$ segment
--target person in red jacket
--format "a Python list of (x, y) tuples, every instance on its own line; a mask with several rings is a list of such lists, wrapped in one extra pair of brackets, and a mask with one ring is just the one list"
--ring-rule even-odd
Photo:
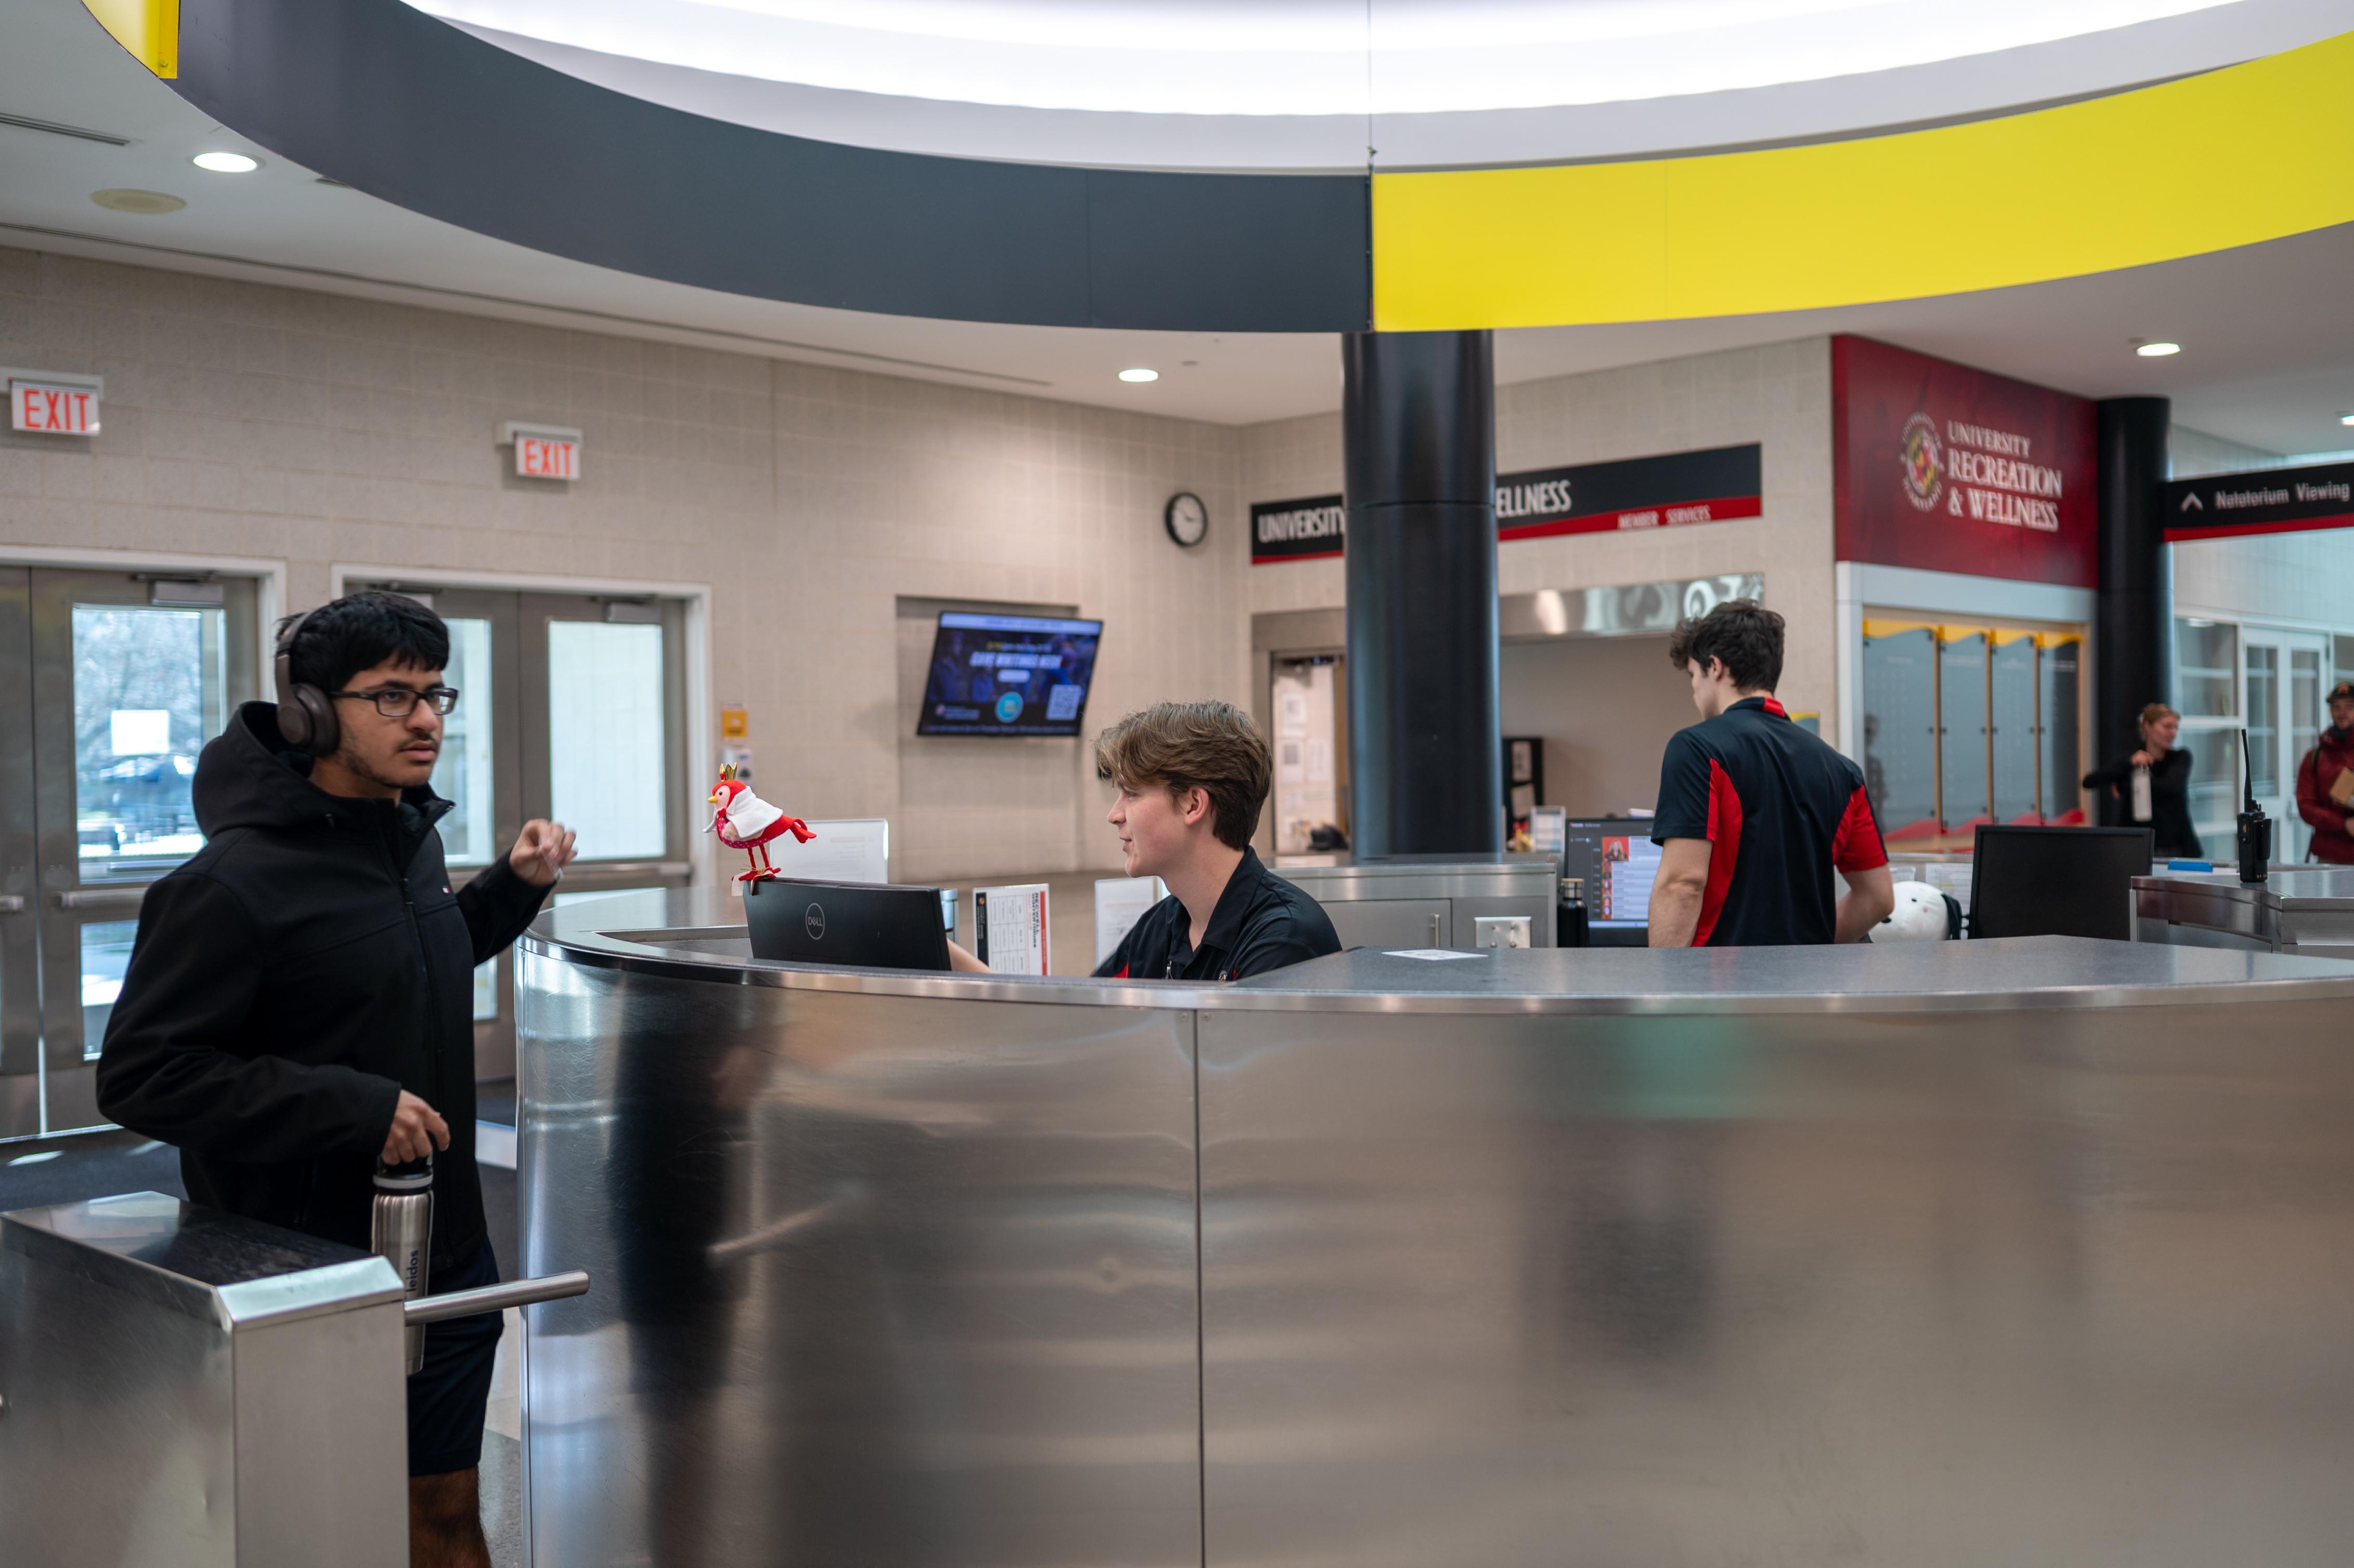
[(2328, 694), (2331, 724), (2300, 762), (2296, 776), (2296, 800), (2300, 815), (2314, 830), (2310, 849), (2314, 859), (2333, 863), (2354, 864), (2354, 834), (2349, 834), (2349, 810), (2333, 796), (2333, 787), (2340, 775), (2354, 769), (2354, 683), (2341, 682)]

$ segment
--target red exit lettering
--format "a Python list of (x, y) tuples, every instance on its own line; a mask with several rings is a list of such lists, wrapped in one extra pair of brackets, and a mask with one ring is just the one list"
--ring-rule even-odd
[(578, 478), (578, 442), (518, 434), (515, 440), (517, 472), (523, 476), (567, 480)]
[(99, 432), (99, 395), (90, 388), (46, 385), (19, 381), (11, 383), (11, 425), (17, 431), (89, 436)]

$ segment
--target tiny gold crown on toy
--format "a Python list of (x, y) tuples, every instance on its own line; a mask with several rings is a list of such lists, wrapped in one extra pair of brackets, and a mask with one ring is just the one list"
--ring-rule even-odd
[(719, 778), (721, 781), (730, 781), (736, 779), (737, 771), (734, 764), (724, 764), (719, 772)]

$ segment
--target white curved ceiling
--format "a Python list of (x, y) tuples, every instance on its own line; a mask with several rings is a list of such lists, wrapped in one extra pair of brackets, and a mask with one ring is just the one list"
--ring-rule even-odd
[(1976, 0), (1965, 9), (1941, 0), (407, 0), (410, 5), (578, 77), (681, 109), (793, 133), (900, 150), (1049, 162), (1201, 168), (1355, 168), (1380, 167), (1552, 161), (1837, 135), (2105, 92), (2278, 51), (2354, 27), (2349, 0)]
[[(0, 0), (0, 112), (111, 133), (104, 142), (0, 122), (0, 262), (24, 279), (38, 250), (557, 327), (836, 366), (952, 385), (1230, 425), (1336, 411), (1341, 399), (1338, 345), (1331, 335), (1110, 332), (871, 315), (720, 293), (607, 270), (469, 232), (313, 178), (309, 171), (217, 125), (143, 69), (93, 24), (80, 0)], [(2349, 442), (2339, 418), (2354, 403), (2354, 225), (2126, 271), (1980, 293), (1785, 315), (1498, 333), (1499, 381), (1511, 383), (1848, 330), (2086, 396), (2168, 395), (2179, 423), (2280, 453), (2334, 451)], [(81, 272), (16, 315), (0, 308), (0, 339), (55, 370), (107, 370), (110, 343), (161, 330), (183, 348), (212, 340), (191, 333), (169, 291), (155, 295), (151, 323), (122, 313), (106, 274)], [(93, 206), (90, 193), (112, 186), (163, 190), (188, 204), (168, 216), (131, 215)], [(212, 175), (191, 167), (191, 154), (214, 148), (250, 152), (263, 162), (251, 175)], [(2131, 342), (2161, 336), (2185, 344), (2173, 358), (2137, 358)], [(1152, 385), (1122, 384), (1114, 372), (1139, 364), (1161, 371)], [(370, 332), (394, 332), (398, 316), (365, 315)], [(2226, 200), (2230, 194), (2191, 189), (2185, 200)]]

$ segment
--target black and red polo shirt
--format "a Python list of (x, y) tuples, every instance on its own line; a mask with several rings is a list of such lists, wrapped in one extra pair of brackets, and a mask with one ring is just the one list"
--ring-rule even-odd
[(1340, 951), (1341, 944), (1321, 906), (1301, 888), (1268, 869), (1247, 847), (1215, 904), (1198, 950), (1191, 945), (1191, 915), (1173, 894), (1147, 911), (1095, 973), (1097, 978), (1231, 981)]
[(1670, 839), (1708, 840), (1712, 849), (1693, 946), (1825, 945), (1835, 940), (1834, 867), (1849, 874), (1885, 865), (1887, 857), (1858, 766), (1794, 722), (1773, 696), (1751, 696), (1673, 736), (1667, 747), (1651, 838), (1659, 844)]

